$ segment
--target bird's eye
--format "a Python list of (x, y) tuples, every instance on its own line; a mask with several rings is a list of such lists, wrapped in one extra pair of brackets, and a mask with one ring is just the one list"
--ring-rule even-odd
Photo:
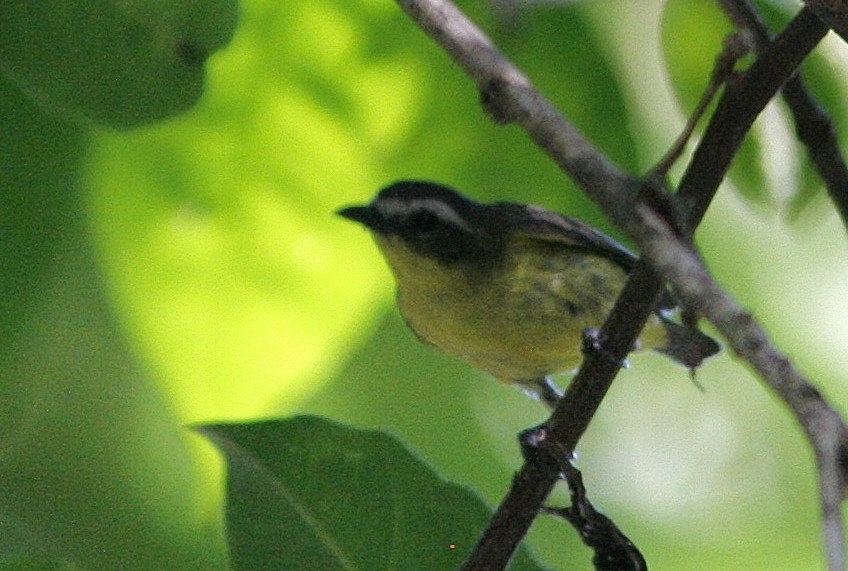
[(435, 214), (428, 210), (419, 210), (414, 212), (409, 216), (408, 221), (409, 225), (416, 231), (419, 233), (430, 233), (438, 224), (438, 220)]

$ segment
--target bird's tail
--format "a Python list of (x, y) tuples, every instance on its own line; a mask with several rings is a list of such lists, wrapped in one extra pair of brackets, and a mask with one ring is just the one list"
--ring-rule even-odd
[(721, 345), (716, 341), (693, 326), (682, 325), (666, 318), (660, 317), (666, 330), (666, 342), (664, 346), (656, 347), (655, 350), (668, 356), (693, 371), (700, 366), (705, 359), (721, 351)]

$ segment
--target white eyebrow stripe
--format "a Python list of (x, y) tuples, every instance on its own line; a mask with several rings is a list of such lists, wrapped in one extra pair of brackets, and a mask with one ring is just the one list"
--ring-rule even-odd
[(391, 198), (379, 202), (377, 208), (382, 212), (385, 217), (391, 219), (403, 216), (407, 216), (412, 213), (421, 210), (430, 211), (440, 219), (445, 220), (469, 233), (473, 232), (472, 226), (464, 219), (450, 206), (442, 201), (427, 198), (408, 201)]

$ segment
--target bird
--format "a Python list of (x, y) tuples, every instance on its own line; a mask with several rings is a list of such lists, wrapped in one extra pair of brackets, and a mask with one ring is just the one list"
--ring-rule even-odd
[[(367, 228), (372, 234), (396, 281), (398, 311), (419, 340), (459, 359), (505, 383), (514, 385), (552, 409), (562, 394), (550, 376), (578, 368), (582, 359), (584, 333), (600, 329), (638, 258), (624, 246), (584, 222), (537, 206), (511, 202), (480, 203), (443, 184), (420, 180), (401, 180), (383, 188), (369, 204), (344, 207), (336, 213)], [(668, 291), (642, 331), (634, 349), (651, 349), (664, 354), (693, 371), (721, 349), (719, 343), (692, 325), (674, 322), (675, 303)]]

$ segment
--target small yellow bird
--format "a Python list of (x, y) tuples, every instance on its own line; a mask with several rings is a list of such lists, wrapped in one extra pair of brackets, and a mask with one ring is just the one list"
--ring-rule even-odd
[[(575, 369), (580, 365), (583, 332), (602, 325), (638, 258), (620, 244), (583, 222), (532, 205), (504, 202), (489, 204), (478, 203), (441, 184), (419, 181), (400, 181), (382, 190), (369, 205), (344, 208), (337, 213), (370, 229), (396, 280), (399, 310), (410, 328), (422, 340), (507, 383), (514, 383), (552, 408), (561, 395), (548, 375)], [(637, 348), (652, 348), (693, 370), (721, 348), (716, 342), (695, 328), (670, 321), (671, 303), (655, 312), (640, 336)]]

